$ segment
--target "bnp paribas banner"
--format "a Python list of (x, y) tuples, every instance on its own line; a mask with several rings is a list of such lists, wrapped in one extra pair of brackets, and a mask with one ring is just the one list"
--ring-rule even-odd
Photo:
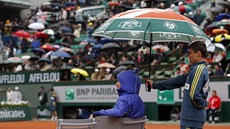
[(24, 84), (39, 83), (43, 83), (56, 82), (60, 80), (60, 72), (58, 71), (28, 71), (24, 72), (10, 73), (0, 73), (0, 85), (3, 84)]
[(31, 115), (28, 107), (19, 107), (15, 108), (0, 108), (0, 121), (14, 121), (27, 120), (31, 120)]

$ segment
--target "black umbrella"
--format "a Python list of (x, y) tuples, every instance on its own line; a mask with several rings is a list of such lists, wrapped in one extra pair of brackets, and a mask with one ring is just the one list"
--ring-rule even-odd
[(104, 44), (101, 48), (101, 51), (106, 50), (112, 50), (110, 49), (117, 50), (121, 50), (121, 48), (118, 44), (114, 43), (106, 43), (108, 44)]
[(51, 60), (47, 58), (41, 58), (37, 61), (40, 62), (46, 62), (50, 64), (51, 64)]
[(46, 53), (44, 49), (40, 48), (33, 48), (32, 50), (33, 52)]
[(62, 34), (65, 36), (68, 36), (75, 37), (75, 35), (73, 33), (67, 32)]
[(35, 57), (31, 57), (30, 56), (29, 61), (35, 61), (39, 60), (40, 57), (34, 56)]
[(121, 72), (126, 70), (127, 68), (127, 66), (121, 66), (117, 67), (117, 68), (113, 70), (113, 75), (115, 75), (115, 76)]
[(119, 64), (120, 66), (124, 65), (125, 66), (129, 66), (130, 65), (135, 66), (135, 62), (133, 61), (128, 61), (130, 60), (123, 62)]

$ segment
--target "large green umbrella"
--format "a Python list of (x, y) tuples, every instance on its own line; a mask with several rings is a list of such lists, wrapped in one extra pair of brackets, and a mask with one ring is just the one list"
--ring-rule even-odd
[[(135, 10), (130, 10), (116, 15), (109, 19), (98, 28), (97, 28), (93, 34), (95, 36), (101, 36), (115, 39), (138, 40), (144, 41), (159, 42), (170, 42), (174, 41), (179, 42), (185, 42), (189, 43), (194, 41), (203, 39), (207, 39), (207, 37), (203, 30), (191, 20), (188, 18), (180, 14), (170, 10), (154, 9), (133, 9)], [(152, 35), (152, 40), (151, 38)]]
[[(148, 8), (146, 9), (136, 9), (123, 12), (112, 17), (106, 21), (98, 28), (97, 28), (93, 34), (95, 36), (99, 36), (111, 38), (116, 39), (135, 40), (146, 41), (151, 43), (156, 42), (183, 42), (190, 43), (194, 41), (208, 39), (207, 35), (203, 31), (201, 28), (188, 18), (182, 15), (171, 10), (154, 9)], [(149, 62), (149, 72), (151, 67)]]

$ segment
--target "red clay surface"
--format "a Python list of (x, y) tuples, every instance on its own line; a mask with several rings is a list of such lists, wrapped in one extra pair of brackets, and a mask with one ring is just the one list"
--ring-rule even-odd
[[(0, 129), (56, 129), (56, 122), (52, 121), (20, 121), (16, 122), (0, 122)], [(152, 123), (154, 124), (146, 124), (146, 129), (179, 129), (179, 125), (177, 124), (158, 124)], [(214, 125), (208, 124), (206, 125), (205, 125), (203, 129), (230, 129), (230, 125), (212, 124)]]

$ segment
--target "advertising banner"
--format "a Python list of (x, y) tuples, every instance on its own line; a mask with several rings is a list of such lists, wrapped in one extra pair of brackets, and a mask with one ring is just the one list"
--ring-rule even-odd
[(12, 108), (10, 107), (5, 107), (7, 108), (1, 107), (0, 110), (0, 121), (16, 121), (27, 120), (31, 120), (31, 115), (29, 109), (29, 107), (23, 106), (17, 106)]
[(29, 72), (7, 73), (0, 74), (0, 85), (3, 84), (23, 84), (40, 83), (45, 83), (56, 82), (60, 80), (60, 72), (58, 71), (31, 71), (33, 72)]

